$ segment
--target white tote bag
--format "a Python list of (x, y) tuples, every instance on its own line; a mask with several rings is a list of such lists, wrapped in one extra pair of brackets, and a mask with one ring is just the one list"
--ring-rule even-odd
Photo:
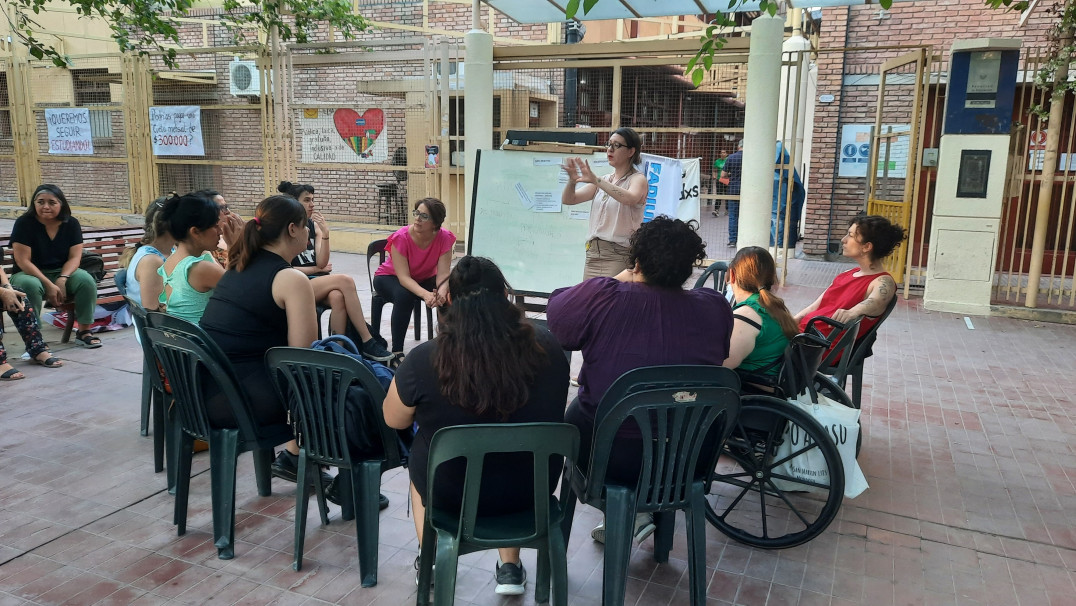
[[(812, 402), (810, 394), (806, 391), (794, 399), (789, 399), (790, 403), (814, 418), (824, 429), (827, 436), (836, 446), (843, 464), (845, 480), (844, 497), (855, 498), (869, 487), (856, 458), (856, 444), (858, 439), (860, 410), (844, 406), (821, 394), (817, 394), (818, 404)], [(819, 448), (814, 448), (774, 468), (773, 472), (807, 481), (828, 485), (829, 469)], [(798, 426), (788, 422), (785, 428), (782, 442), (776, 451), (775, 460), (783, 459), (804, 446), (804, 440), (810, 440)], [(804, 485), (782, 480), (774, 479), (775, 486), (783, 490), (801, 490)]]

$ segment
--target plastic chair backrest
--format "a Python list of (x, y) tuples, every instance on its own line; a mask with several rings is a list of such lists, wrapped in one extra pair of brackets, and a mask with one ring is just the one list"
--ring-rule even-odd
[(397, 438), (394, 430), (385, 425), (383, 417), (380, 413), (386, 394), (374, 375), (360, 362), (346, 355), (331, 352), (291, 347), (275, 347), (266, 352), (266, 363), (282, 401), (287, 402), (292, 411), (293, 422), (298, 421), (296, 434), (309, 456), (329, 465), (351, 467), (353, 461), (348, 447), (346, 415), (345, 410), (348, 389), (354, 381), (362, 386), (372, 398), (377, 415), (386, 468), (398, 467), (402, 464)]
[(855, 344), (862, 318), (857, 318), (848, 322), (842, 323), (824, 316), (816, 316), (809, 321), (807, 327), (807, 333), (822, 334), (815, 325), (824, 324), (831, 327), (828, 335), (823, 335), (829, 343), (829, 348), (819, 365), (820, 369), (825, 369), (826, 373), (834, 376), (843, 377), (847, 375), (852, 351)]
[(872, 347), (876, 340), (879, 327), (883, 324), (895, 308), (898, 297), (894, 294), (887, 305), (885, 309), (876, 322), (863, 334), (857, 336), (849, 361), (849, 367), (862, 363), (865, 358), (872, 356)]
[[(185, 395), (190, 403), (204, 407), (203, 392), (201, 388), (191, 391), (191, 368), (202, 366), (208, 374), (194, 372), (199, 383), (206, 379), (215, 382), (221, 390), (233, 414), (243, 440), (252, 442), (266, 433), (255, 423), (252, 408), (234, 370), (229, 359), (214, 341), (198, 326), (180, 318), (159, 312), (147, 312), (145, 334), (150, 337), (154, 352), (163, 368), (174, 396), (180, 398), (176, 383), (182, 381)], [(176, 370), (180, 373), (174, 377), (158, 349), (158, 345), (150, 332), (168, 334), (173, 340), (166, 342), (171, 349), (190, 354), (187, 359), (175, 354), (170, 355), (173, 362), (180, 365)]]
[(377, 268), (371, 269), (370, 264), (371, 259), (374, 255), (378, 255), (378, 267), (385, 262), (387, 254), (387, 239), (382, 239), (371, 242), (368, 246), (366, 253), (366, 266), (368, 275), (369, 285), (371, 293), (376, 294), (373, 289), (372, 282), (372, 278)]
[(128, 268), (119, 268), (113, 276), (115, 285), (120, 295), (126, 297), (127, 293), (126, 282), (127, 272)]
[[(433, 526), (452, 533), (463, 542), (482, 548), (504, 547), (536, 540), (547, 534), (552, 488), (549, 484), (550, 457), (559, 456), (574, 462), (577, 456), (579, 445), (578, 429), (573, 425), (561, 423), (521, 423), (453, 426), (437, 430), (431, 441), (428, 461), (427, 486), (434, 487), (438, 467), (445, 462), (459, 458), (465, 458), (466, 466), (462, 503), (458, 518), (454, 519), (455, 528), (444, 528), (445, 516), (427, 514)], [(488, 454), (532, 452), (533, 466), (534, 522), (530, 533), (513, 536), (475, 537), (483, 464)]]
[(728, 263), (724, 261), (716, 261), (710, 265), (696, 281), (692, 288), (697, 289), (705, 286), (708, 279), (713, 278), (713, 289), (721, 293), (725, 292), (727, 285), (726, 279), (728, 267)]
[(690, 503), (690, 485), (697, 480), (708, 481), (716, 457), (729, 434), (739, 413), (739, 378), (733, 370), (715, 366), (678, 365), (645, 367), (629, 371), (617, 379), (603, 397), (596, 412), (593, 442), (584, 502), (593, 502), (600, 498), (610, 457), (614, 454), (617, 431), (629, 419), (633, 419), (644, 437), (639, 484), (637, 490), (639, 511), (653, 511), (670, 508), (681, 508)]

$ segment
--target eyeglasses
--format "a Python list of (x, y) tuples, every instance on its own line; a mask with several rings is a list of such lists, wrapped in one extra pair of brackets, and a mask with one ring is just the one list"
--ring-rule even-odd
[(413, 217), (417, 218), (423, 221), (429, 221), (431, 218), (428, 213), (421, 212), (415, 208), (412, 213)]
[(622, 148), (629, 147), (626, 145), (621, 143), (615, 142), (610, 142), (605, 145), (606, 149), (618, 150)]

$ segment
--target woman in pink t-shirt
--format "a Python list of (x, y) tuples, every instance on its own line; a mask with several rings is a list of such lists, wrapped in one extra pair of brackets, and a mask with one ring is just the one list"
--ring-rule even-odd
[(450, 230), (440, 228), (447, 214), (446, 206), (437, 198), (425, 198), (418, 201), (413, 212), (413, 223), (398, 230), (388, 238), (387, 247), (390, 253), (388, 259), (376, 270), (373, 285), (375, 292), (393, 304), (391, 319), (391, 351), (402, 358), (403, 344), (414, 306), (423, 300), (431, 309), (442, 305), (446, 300), (448, 287), (447, 280), (451, 267), (451, 256), (456, 237)]

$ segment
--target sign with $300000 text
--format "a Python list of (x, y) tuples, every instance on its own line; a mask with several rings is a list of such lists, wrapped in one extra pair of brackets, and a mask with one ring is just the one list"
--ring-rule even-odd
[(155, 106), (150, 108), (150, 121), (153, 155), (158, 156), (205, 156), (200, 119), (200, 106)]

